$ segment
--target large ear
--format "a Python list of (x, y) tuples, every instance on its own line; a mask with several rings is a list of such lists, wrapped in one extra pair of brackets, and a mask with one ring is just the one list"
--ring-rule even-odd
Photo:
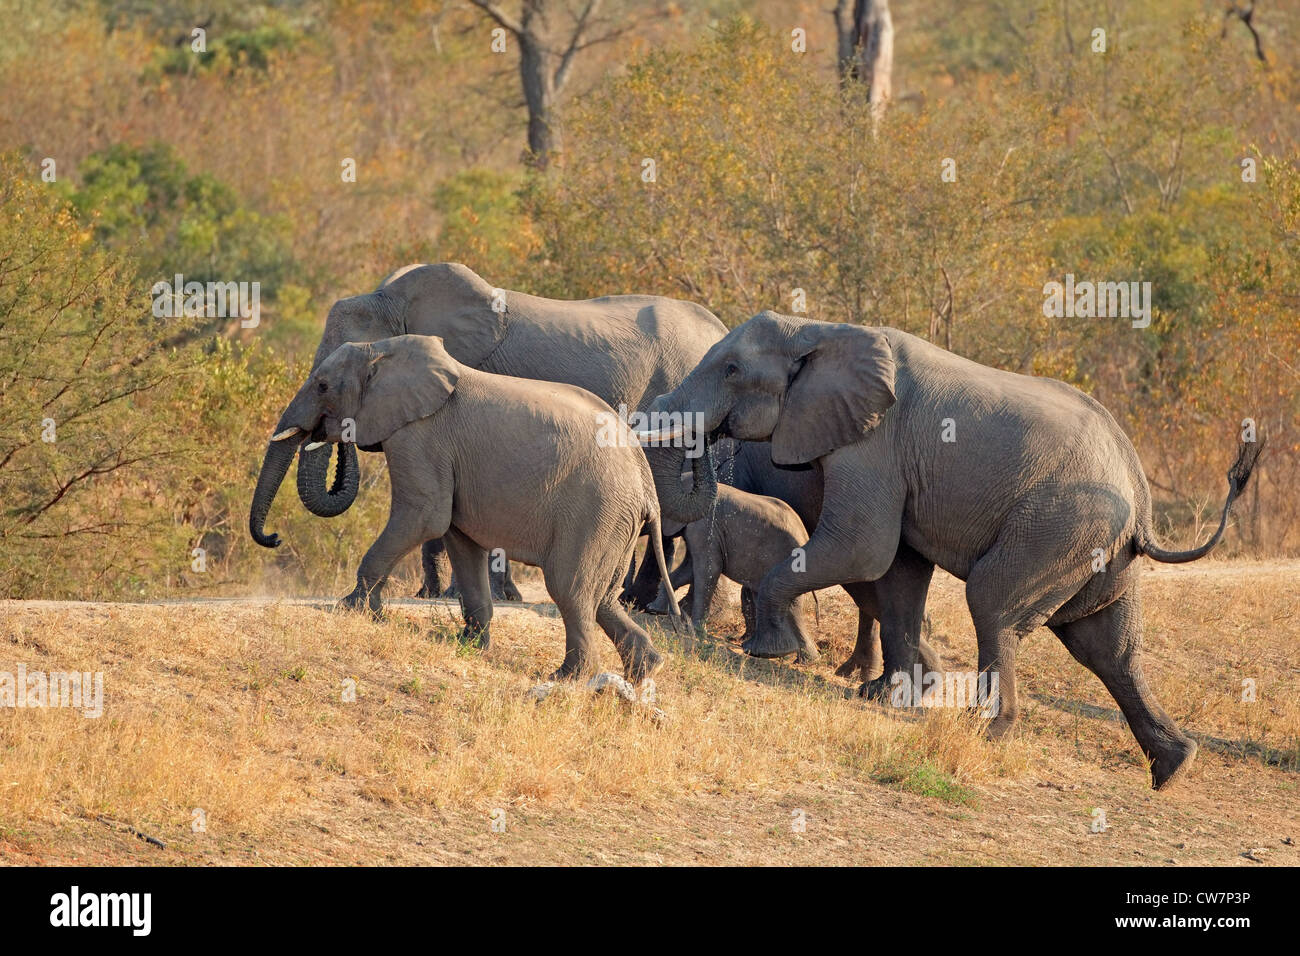
[(895, 361), (885, 334), (879, 329), (848, 325), (817, 323), (802, 328), (794, 337), (795, 355), (798, 363), (784, 397), (781, 411), (772, 436), (772, 461), (785, 465), (806, 463), (862, 439), (894, 403)]
[(356, 415), (356, 444), (364, 446), (382, 443), (405, 424), (434, 414), (445, 404), (457, 385), (461, 366), (445, 351), (441, 339), (433, 336), (402, 335), (375, 343), (367, 348), (369, 358), (364, 369)]

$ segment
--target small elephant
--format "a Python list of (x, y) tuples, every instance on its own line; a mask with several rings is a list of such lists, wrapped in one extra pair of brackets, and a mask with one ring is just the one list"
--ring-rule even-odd
[[(783, 500), (718, 484), (714, 514), (686, 526), (687, 560), (670, 576), (674, 587), (691, 584), (684, 603), (692, 620), (701, 625), (707, 617), (720, 574), (741, 584), (745, 631), (742, 641), (748, 641), (755, 634), (755, 610), (752, 595), (773, 566), (789, 564), (796, 570), (809, 537), (804, 524), (794, 509)], [(857, 644), (851, 657), (836, 670), (836, 675), (851, 678), (859, 671), (869, 679), (880, 666), (880, 651), (873, 626), (864, 630), (860, 621)], [(933, 566), (904, 549), (897, 563), (911, 574), (909, 586), (903, 589), (918, 616), (924, 614), (924, 603)], [(787, 623), (798, 639), (796, 660), (801, 663), (818, 659), (816, 643), (808, 638), (805, 609), (801, 600), (791, 606)], [(875, 582), (856, 582), (844, 586), (870, 626), (881, 613)], [(942, 659), (927, 640), (921, 637), (918, 653), (926, 673), (942, 673)]]
[[(756, 588), (768, 570), (778, 563), (798, 560), (798, 550), (807, 542), (807, 533), (801, 520), (789, 505), (775, 498), (747, 493), (725, 484), (717, 487), (716, 507), (712, 515), (689, 524), (685, 531), (692, 580), (684, 602), (691, 619), (702, 625), (709, 612), (720, 576), (724, 575), (743, 586)], [(797, 660), (801, 663), (817, 659), (817, 647), (807, 633), (803, 601), (799, 601), (788, 609), (788, 625), (799, 638)], [(753, 607), (745, 606), (746, 638), (753, 632)], [(675, 572), (671, 583), (678, 585), (679, 578)]]
[(662, 575), (665, 567), (654, 482), (645, 455), (619, 417), (595, 395), (573, 386), (486, 373), (463, 366), (448, 354), (438, 336), (401, 335), (370, 344), (344, 343), (318, 366), (292, 400), (277, 425), (272, 444), (341, 442), (348, 428), (356, 444), (382, 447), (389, 469), (392, 499), (388, 524), (360, 562), (356, 587), (341, 604), (378, 614), (385, 581), (397, 561), (427, 540), (442, 537), (458, 580), (465, 627), (461, 637), (487, 646), (493, 607), (489, 581), (489, 552), (480, 541), (503, 547), (511, 559), (540, 567), (566, 628), (566, 653), (553, 678), (576, 678), (593, 671), (599, 662), (594, 636), (602, 629), (618, 649), (627, 679), (639, 684), (663, 663), (647, 636), (617, 601), (623, 575), (640, 534), (648, 532)]
[[(1114, 418), (1097, 401), (1064, 383), (982, 366), (897, 329), (834, 324), (763, 312), (729, 332), (673, 392), (662, 395), (650, 406), (651, 420), (696, 423), (697, 430), (749, 441), (771, 441), (772, 460), (781, 466), (818, 462), (824, 477), (823, 506), (802, 574), (781, 563), (764, 576), (757, 598), (756, 634), (746, 649), (759, 656), (778, 656), (798, 649), (783, 612), (800, 593), (846, 581), (880, 581), (879, 595), (889, 595), (903, 544), (921, 559), (963, 580), (976, 635), (979, 671), (1000, 679), (991, 735), (1006, 734), (1018, 716), (1015, 658), (1022, 638), (1044, 624), (1112, 693), (1147, 760), (1156, 790), (1174, 784), (1189, 768), (1198, 748), (1157, 703), (1143, 672), (1139, 556), (1171, 564), (1205, 556), (1222, 538), (1232, 504), (1246, 486), (1264, 443), (1244, 441), (1228, 474), (1228, 491), (1217, 530), (1205, 544), (1188, 551), (1169, 551), (1155, 538), (1149, 485), (1135, 449)], [(910, 674), (918, 659), (918, 632), (907, 627), (881, 629), (885, 674), (864, 688), (870, 696), (887, 697), (893, 676)], [(672, 441), (674, 428), (643, 431), (642, 440)]]

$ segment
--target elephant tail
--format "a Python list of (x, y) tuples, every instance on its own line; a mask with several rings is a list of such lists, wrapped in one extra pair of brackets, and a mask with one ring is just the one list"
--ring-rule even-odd
[(674, 619), (681, 619), (682, 613), (671, 583), (671, 578), (663, 548), (661, 522), (657, 502), (652, 499), (647, 505), (646, 526), (649, 539), (649, 546), (653, 548), (654, 554), (660, 573), (662, 585), (666, 591), (671, 613)]
[(1163, 549), (1156, 543), (1151, 529), (1149, 512), (1144, 526), (1138, 533), (1138, 547), (1140, 552), (1161, 563), (1184, 563), (1194, 561), (1206, 555), (1216, 546), (1223, 536), (1232, 504), (1246, 486), (1265, 444), (1264, 436), (1260, 436), (1258, 442), (1242, 442), (1239, 454), (1228, 473), (1229, 490), (1222, 512), (1219, 525), (1213, 536), (1203, 545), (1196, 549), (1185, 551), (1171, 551)]

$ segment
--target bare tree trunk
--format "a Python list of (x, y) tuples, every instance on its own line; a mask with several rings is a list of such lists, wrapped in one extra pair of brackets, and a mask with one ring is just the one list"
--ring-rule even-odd
[(531, 163), (540, 169), (545, 169), (553, 156), (561, 150), (561, 142), (554, 112), (556, 93), (554, 61), (556, 57), (547, 46), (544, 29), (536, 33), (533, 23), (534, 18), (544, 21), (544, 7), (538, 4), (530, 3), (525, 5), (523, 17), (523, 30), (518, 36), (520, 51), (519, 63), (521, 82), (528, 111), (528, 144)]
[(838, 65), (842, 83), (860, 82), (867, 84), (873, 124), (878, 125), (892, 94), (893, 29), (888, 0), (838, 0), (833, 15), (835, 20), (838, 40)]
[(572, 22), (567, 43), (561, 48), (555, 44), (555, 32), (547, 17), (555, 7), (565, 8), (554, 0), (524, 0), (517, 19), (492, 0), (470, 0), (480, 9), (515, 38), (520, 50), (520, 77), (528, 112), (529, 162), (538, 169), (545, 169), (561, 150), (556, 103), (568, 79), (576, 54), (588, 46), (614, 38), (624, 31), (617, 29), (590, 40), (588, 34), (602, 0), (586, 0), (580, 11), (571, 12)]

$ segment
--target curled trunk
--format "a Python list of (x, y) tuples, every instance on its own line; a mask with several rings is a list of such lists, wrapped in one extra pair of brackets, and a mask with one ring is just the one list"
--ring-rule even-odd
[(258, 545), (270, 548), (278, 547), (279, 535), (265, 533), (264, 524), (271, 504), (288, 470), (290, 464), (298, 447), (298, 443), (288, 440), (269, 443), (259, 475), (250, 510), (249, 530), (251, 535)]
[(662, 517), (665, 523), (676, 522), (687, 524), (706, 517), (710, 512), (717, 495), (717, 484), (711, 448), (696, 458), (686, 458), (686, 448), (645, 448), (654, 480)]
[[(305, 507), (313, 514), (320, 517), (334, 517), (346, 511), (355, 500), (359, 486), (359, 469), (355, 446), (350, 443), (338, 443), (300, 452), (297, 480), (298, 495)], [(333, 483), (326, 487), (328, 466), (335, 447), (339, 450)]]

